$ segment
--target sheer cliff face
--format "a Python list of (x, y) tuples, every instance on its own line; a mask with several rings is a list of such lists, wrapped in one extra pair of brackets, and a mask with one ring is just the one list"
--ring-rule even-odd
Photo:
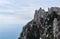
[(17, 39), (60, 39), (60, 8), (58, 7), (52, 7), (50, 8), (49, 8), (47, 12), (43, 9), (40, 8), (39, 10), (35, 10), (35, 12), (34, 19), (33, 19), (28, 23), (24, 26), (19, 38)]

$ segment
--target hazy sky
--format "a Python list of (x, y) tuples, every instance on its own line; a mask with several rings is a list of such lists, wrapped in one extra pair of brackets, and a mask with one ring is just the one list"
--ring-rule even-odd
[(45, 9), (46, 10), (48, 9), (46, 8), (53, 6), (58, 6), (56, 7), (60, 6), (60, 0), (0, 0), (0, 24), (25, 24), (32, 19), (34, 14), (34, 10), (39, 9), (41, 7)]

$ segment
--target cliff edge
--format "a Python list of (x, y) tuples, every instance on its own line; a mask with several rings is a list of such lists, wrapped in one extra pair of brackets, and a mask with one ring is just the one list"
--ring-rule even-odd
[(20, 33), (20, 37), (17, 39), (60, 39), (60, 8), (58, 7), (52, 7), (47, 9), (49, 10), (47, 11), (43, 10), (45, 9), (40, 8), (39, 10), (35, 10), (35, 14), (33, 19), (28, 23), (24, 26), (22, 32)]

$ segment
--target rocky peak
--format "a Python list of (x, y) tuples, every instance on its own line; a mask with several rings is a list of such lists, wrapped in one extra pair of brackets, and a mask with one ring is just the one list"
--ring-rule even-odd
[(33, 19), (28, 23), (24, 26), (19, 38), (17, 39), (60, 39), (60, 8), (58, 7), (52, 7), (48, 9), (48, 11), (43, 10), (45, 9), (40, 8), (39, 10), (35, 10), (35, 12), (34, 19)]

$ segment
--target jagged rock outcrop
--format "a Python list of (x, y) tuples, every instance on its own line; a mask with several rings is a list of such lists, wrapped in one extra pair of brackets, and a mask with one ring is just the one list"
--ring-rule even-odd
[(21, 33), (19, 38), (17, 39), (60, 39), (60, 8), (58, 7), (52, 7), (47, 10), (49, 11), (45, 11), (45, 10), (40, 8), (39, 10), (35, 10), (35, 14), (33, 19), (31, 19), (33, 20), (28, 23), (23, 27), (23, 31)]

